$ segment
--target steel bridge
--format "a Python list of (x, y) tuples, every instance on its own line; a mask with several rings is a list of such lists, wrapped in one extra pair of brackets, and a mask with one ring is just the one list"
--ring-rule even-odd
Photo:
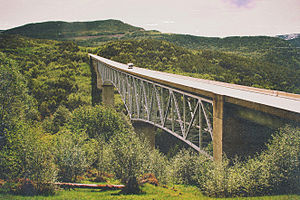
[[(216, 160), (221, 160), (223, 152), (235, 151), (239, 149), (232, 146), (238, 146), (237, 142), (241, 139), (240, 132), (245, 132), (243, 125), (237, 118), (241, 118), (255, 122), (260, 121), (263, 125), (272, 126), (281, 124), (282, 119), (300, 123), (300, 95), (270, 90), (261, 89), (214, 81), (199, 79), (173, 74), (145, 69), (137, 67), (133, 67), (98, 56), (89, 53), (91, 64), (94, 68), (97, 75), (97, 86), (102, 89), (102, 96), (104, 104), (113, 104), (114, 93), (113, 88), (116, 88), (120, 94), (130, 118), (134, 122), (143, 122), (162, 129), (183, 141), (199, 152), (208, 156)], [(213, 156), (208, 153), (212, 146)]]

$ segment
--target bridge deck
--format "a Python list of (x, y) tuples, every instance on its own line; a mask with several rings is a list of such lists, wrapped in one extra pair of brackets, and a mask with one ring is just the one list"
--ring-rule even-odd
[(239, 85), (207, 80), (200, 79), (179, 75), (156, 71), (146, 69), (137, 67), (133, 67), (133, 69), (128, 69), (127, 65), (106, 59), (102, 57), (89, 54), (91, 57), (104, 63), (112, 67), (128, 73), (134, 75), (141, 77), (163, 84), (197, 94), (214, 98), (214, 95), (223, 95), (225, 98), (225, 102), (233, 103), (254, 109), (277, 115), (279, 115), (277, 111), (273, 109), (268, 109), (268, 107), (276, 108), (281, 110), (288, 111), (283, 117), (293, 114), (297, 120), (299, 120), (300, 106), (300, 95), (271, 90), (261, 89)]

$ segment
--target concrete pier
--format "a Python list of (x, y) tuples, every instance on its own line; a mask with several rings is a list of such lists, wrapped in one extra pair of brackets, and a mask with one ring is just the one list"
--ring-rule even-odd
[(114, 87), (113, 85), (108, 83), (104, 83), (102, 86), (102, 102), (104, 105), (111, 106), (113, 107), (114, 105)]
[(156, 129), (155, 126), (152, 125), (147, 123), (139, 122), (134, 122), (133, 125), (135, 132), (142, 138), (146, 139), (149, 143), (152, 148), (155, 148), (155, 133)]

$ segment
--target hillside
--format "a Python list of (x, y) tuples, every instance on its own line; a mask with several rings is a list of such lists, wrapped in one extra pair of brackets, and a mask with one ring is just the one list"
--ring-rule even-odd
[(299, 93), (300, 91), (300, 59), (298, 55), (299, 51), (294, 50), (287, 53), (285, 49), (269, 51), (263, 55), (258, 56), (254, 54), (250, 56), (245, 56), (234, 53), (208, 50), (201, 50), (197, 51), (184, 48), (165, 41), (148, 39), (141, 40), (130, 40), (114, 41), (106, 43), (97, 49), (98, 55), (124, 63), (132, 62), (137, 66), (157, 70), (197, 77), (199, 78), (210, 79), (243, 85)]
[(80, 22), (72, 22), (54, 21), (39, 23), (34, 23), (14, 28), (4, 31), (5, 34), (18, 34), (24, 36), (35, 38), (44, 39), (77, 39), (75, 38), (84, 39), (93, 38), (108, 35), (111, 37), (119, 37), (127, 33), (135, 31), (143, 31), (143, 28), (135, 27), (117, 20), (102, 20), (104, 21)]
[(300, 34), (295, 33), (293, 34), (289, 34), (281, 35), (277, 35), (277, 37), (278, 37), (285, 40), (290, 40), (295, 39), (300, 37)]
[(292, 45), (296, 47), (300, 47), (300, 34), (294, 33), (294, 34), (278, 35), (277, 37), (281, 38), (282, 39), (289, 41)]
[[(187, 75), (245, 85), (250, 86), (281, 90), (289, 92), (300, 93), (300, 84), (298, 79), (300, 71), (300, 49), (295, 47), (299, 42), (296, 34), (274, 37), (260, 36), (238, 37), (240, 36), (222, 38), (212, 37), (203, 37), (190, 35), (176, 34), (166, 34), (155, 31), (146, 31), (141, 28), (129, 25), (117, 20), (103, 20), (105, 21), (83, 22), (48, 22), (26, 25), (5, 31), (4, 34), (17, 34), (24, 35), (29, 37), (73, 41), (80, 45), (87, 46), (100, 46), (99, 54), (123, 62), (131, 61), (140, 66), (165, 71), (172, 71), (176, 73), (189, 73)], [(166, 50), (171, 46), (173, 49)], [(2, 41), (1, 46), (6, 41)], [(174, 54), (171, 53), (176, 49)], [(133, 44), (128, 46), (129, 43)], [(146, 47), (143, 46), (147, 43)]]
[(89, 85), (90, 81), (90, 76), (89, 67), (87, 63), (87, 56), (85, 52), (81, 52), (77, 45), (71, 42), (62, 42), (29, 38), (18, 36), (0, 34), (0, 53), (1, 59), (8, 59), (16, 65), (18, 70), (26, 81), (28, 85), (28, 92), (34, 99), (37, 109), (37, 116), (44, 118), (47, 116), (53, 115), (60, 106), (67, 107), (70, 111), (81, 105), (87, 105), (91, 103), (91, 97)]
[[(226, 51), (233, 51), (246, 52), (261, 51), (267, 49), (281, 47), (290, 47), (290, 42), (278, 38), (263, 36), (242, 36), (244, 37), (236, 36), (223, 38), (213, 37), (205, 37), (189, 35), (179, 34), (166, 34), (158, 32), (148, 31), (142, 32), (135, 32), (125, 35), (124, 39), (154, 39), (165, 40), (173, 43), (180, 46), (192, 49), (208, 49)], [(98, 39), (92, 39), (88, 41), (92, 44), (98, 41)]]
[(300, 48), (300, 37), (292, 39), (289, 41), (293, 46), (295, 46), (299, 48)]
[(4, 31), (7, 34), (17, 34), (29, 37), (36, 38), (60, 40), (71, 40), (82, 46), (99, 46), (106, 42), (123, 39), (155, 39), (168, 41), (180, 46), (193, 49), (208, 49), (226, 51), (244, 52), (245, 53), (257, 51), (262, 51), (275, 48), (282, 47), (286, 48), (291, 46), (291, 41), (286, 41), (284, 37), (269, 37), (265, 36), (239, 37), (240, 36), (222, 38), (214, 37), (205, 37), (181, 34), (167, 34), (156, 31), (145, 31), (143, 28), (135, 27), (118, 20), (101, 20), (103, 21), (83, 22), (64, 22), (60, 21), (56, 22), (46, 22), (29, 24)]
[(189, 35), (181, 34), (171, 34), (161, 33), (157, 31), (138, 31), (134, 32), (128, 33), (120, 37), (101, 37), (95, 38), (79, 39), (75, 40), (79, 45), (86, 46), (97, 46), (101, 45), (106, 42), (110, 41), (114, 41), (122, 39), (149, 39), (164, 40), (186, 48), (193, 49), (207, 49), (225, 51), (230, 51), (243, 53), (262, 52), (271, 49), (284, 47), (285, 48), (292, 46), (291, 42), (280, 38), (264, 36), (235, 36), (223, 38), (213, 37), (205, 37)]

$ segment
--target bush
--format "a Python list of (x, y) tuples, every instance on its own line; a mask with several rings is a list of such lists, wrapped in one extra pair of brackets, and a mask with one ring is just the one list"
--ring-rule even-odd
[(153, 150), (149, 145), (147, 141), (141, 140), (134, 132), (130, 132), (126, 134), (118, 134), (111, 138), (110, 145), (111, 152), (112, 166), (113, 171), (117, 178), (121, 179), (121, 180), (126, 186), (125, 193), (138, 193), (141, 191), (137, 189), (138, 180), (144, 173), (152, 173), (162, 181), (166, 182), (166, 159), (157, 150)]
[(101, 135), (107, 142), (111, 136), (117, 133), (123, 132), (131, 128), (130, 124), (127, 121), (121, 114), (117, 113), (114, 109), (96, 105), (95, 107), (89, 106), (83, 106), (73, 111), (73, 116), (69, 123), (69, 127), (72, 131), (81, 129), (85, 130), (90, 138), (96, 138)]
[(285, 192), (300, 192), (300, 132), (300, 128), (292, 128), (291, 126), (287, 126), (279, 130), (279, 131), (273, 138), (267, 146), (267, 150), (262, 154), (258, 158), (259, 162), (266, 163), (265, 165), (269, 172), (269, 184), (271, 190), (273, 194)]
[(54, 134), (58, 132), (70, 119), (71, 117), (71, 113), (65, 106), (61, 105), (60, 105), (52, 116), (46, 117), (45, 118), (41, 124), (44, 130), (49, 133)]
[(96, 145), (96, 156), (95, 167), (96, 167), (98, 172), (97, 176), (100, 177), (104, 174), (107, 173), (111, 173), (113, 172), (112, 168), (113, 169), (112, 163), (113, 153), (111, 147), (102, 137), (98, 137), (96, 141), (97, 141)]
[(191, 184), (195, 185), (197, 182), (197, 175), (203, 175), (203, 172), (198, 170), (203, 170), (208, 168), (202, 168), (204, 167), (200, 165), (205, 165), (211, 162), (206, 157), (200, 154), (199, 154), (192, 150), (190, 150), (184, 149), (179, 152), (170, 160), (169, 173), (173, 183), (180, 184)]
[(144, 162), (145, 173), (152, 174), (157, 178), (158, 182), (163, 184), (167, 184), (169, 181), (168, 173), (167, 172), (169, 163), (166, 157), (156, 149), (151, 149), (148, 151), (148, 155), (146, 155), (146, 159)]
[(63, 130), (57, 134), (56, 139), (56, 145), (55, 160), (59, 170), (58, 173), (58, 177), (60, 181), (72, 182), (76, 181), (77, 177), (81, 175), (94, 163), (95, 159), (95, 148), (96, 144), (95, 140), (89, 139), (87, 135), (84, 131), (76, 132), (71, 133), (69, 130)]
[(112, 151), (111, 153), (113, 157), (112, 162), (113, 169), (116, 177), (120, 179), (125, 183), (129, 180), (130, 177), (138, 177), (143, 174), (144, 174), (145, 170), (144, 166), (144, 162), (146, 162), (148, 153), (150, 148), (147, 143), (141, 141), (135, 133), (124, 134), (122, 133), (114, 136), (111, 140), (110, 147)]
[[(20, 122), (16, 128), (12, 131), (8, 131), (5, 136), (6, 136), (6, 144), (0, 152), (0, 177), (7, 180), (23, 180), (21, 179), (32, 181), (34, 184), (36, 193), (42, 194), (47, 193), (54, 193), (54, 187), (50, 186), (46, 188), (45, 185), (56, 181), (56, 168), (54, 164), (53, 145), (51, 137), (43, 134), (38, 128), (30, 129), (27, 125)], [(12, 188), (8, 188), (12, 191), (14, 190), (13, 185), (15, 184), (11, 184)]]
[(266, 150), (259, 155), (242, 162), (235, 160), (232, 165), (225, 157), (222, 163), (216, 162), (204, 164), (204, 162), (196, 163), (196, 173), (198, 185), (203, 193), (210, 196), (217, 197), (247, 196), (268, 195), (287, 193), (299, 192), (300, 188), (300, 165), (299, 161), (300, 155), (300, 129), (287, 126), (279, 130), (279, 131), (268, 144)]

